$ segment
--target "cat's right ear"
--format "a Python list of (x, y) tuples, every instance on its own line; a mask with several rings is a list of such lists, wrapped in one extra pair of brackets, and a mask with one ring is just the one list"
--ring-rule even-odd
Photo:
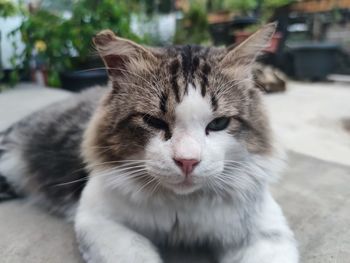
[(276, 29), (277, 23), (269, 23), (253, 34), (247, 39), (235, 47), (229, 47), (224, 57), (220, 63), (222, 69), (231, 75), (240, 72), (243, 77), (251, 74), (252, 66), (256, 59), (260, 54), (264, 48), (268, 47), (270, 41)]
[(147, 67), (153, 59), (154, 61), (155, 58), (151, 52), (145, 48), (127, 39), (122, 38), (118, 37), (110, 30), (103, 30), (94, 37), (93, 41), (97, 50), (99, 54), (103, 60), (107, 69), (109, 75), (112, 80), (116, 78), (129, 72), (133, 72), (134, 68), (132, 67), (137, 67), (137, 69), (141, 69)]

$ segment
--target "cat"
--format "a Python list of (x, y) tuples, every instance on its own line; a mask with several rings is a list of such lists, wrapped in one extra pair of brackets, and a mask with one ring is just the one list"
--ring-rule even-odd
[(111, 85), (109, 89), (93, 88), (66, 101), (54, 104), (18, 122), (1, 135), (0, 174), (19, 196), (25, 196), (56, 213), (73, 219), (78, 244), (84, 260), (89, 263), (133, 262), (152, 263), (164, 262), (157, 248), (162, 245), (191, 247), (198, 245), (208, 245), (218, 263), (298, 263), (298, 254), (296, 242), (280, 208), (269, 192), (268, 185), (277, 175), (282, 164), (280, 151), (275, 145), (263, 104), (261, 92), (255, 85), (252, 74), (252, 68), (259, 53), (268, 43), (275, 30), (275, 24), (268, 24), (232, 50), (188, 45), (162, 48), (143, 47), (129, 40), (118, 37), (108, 30), (103, 31), (95, 36), (94, 43), (107, 68)]

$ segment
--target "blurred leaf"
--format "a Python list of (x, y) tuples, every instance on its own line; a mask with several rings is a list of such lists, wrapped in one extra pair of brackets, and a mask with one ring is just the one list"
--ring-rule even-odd
[(199, 2), (195, 1), (191, 3), (191, 5), (188, 11), (184, 14), (184, 18), (180, 21), (177, 27), (175, 36), (174, 41), (175, 44), (203, 44), (209, 41), (210, 36), (209, 35), (208, 23), (207, 18), (207, 14), (205, 8)]
[(9, 0), (0, 0), (0, 17), (4, 17), (4, 18), (16, 15), (17, 14), (19, 10), (19, 6), (14, 3), (13, 1)]
[[(46, 9), (40, 9), (30, 13), (21, 9), (21, 14), (24, 18), (22, 23), (19, 28), (9, 34), (14, 35), (19, 32), (25, 45), (24, 51), (20, 54), (15, 54), (12, 58), (12, 64), (19, 68), (23, 68), (29, 72), (29, 61), (33, 60), (33, 52), (35, 45), (39, 41), (44, 41), (46, 48), (40, 51), (40, 58), (47, 64), (49, 80), (49, 84), (55, 86), (59, 85), (59, 72), (70, 70), (73, 66), (71, 59), (72, 56), (78, 56), (81, 63), (86, 61), (91, 57), (94, 51), (92, 41), (92, 37), (101, 30), (108, 28), (116, 32), (119, 36), (128, 38), (143, 43), (147, 41), (137, 36), (132, 32), (130, 27), (131, 13), (129, 9), (130, 3), (125, 0), (118, 1), (112, 0), (78, 0), (72, 2), (71, 17), (65, 18), (61, 13)], [(16, 44), (14, 39), (13, 46), (17, 49)], [(20, 65), (15, 64), (19, 61), (22, 61)], [(80, 63), (75, 63), (74, 65), (79, 65)]]

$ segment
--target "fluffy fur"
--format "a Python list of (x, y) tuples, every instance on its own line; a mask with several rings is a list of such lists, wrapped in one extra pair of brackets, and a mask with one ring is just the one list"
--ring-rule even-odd
[[(75, 230), (80, 249), (85, 260), (92, 263), (127, 262), (163, 262), (158, 246), (183, 247), (205, 246), (209, 248), (216, 261), (223, 263), (298, 263), (298, 255), (294, 238), (279, 207), (268, 192), (268, 184), (275, 177), (280, 165), (280, 155), (275, 148), (259, 90), (255, 86), (252, 75), (252, 67), (257, 55), (266, 45), (274, 31), (275, 25), (271, 24), (264, 27), (246, 41), (232, 50), (187, 46), (158, 49), (142, 47), (128, 40), (116, 37), (111, 31), (102, 31), (94, 40), (97, 49), (104, 60), (109, 73), (112, 87), (105, 91), (93, 89), (63, 104), (57, 104), (24, 120), (5, 133), (1, 144), (4, 152), (0, 162), (0, 171), (16, 188), (18, 193), (44, 200), (45, 205), (56, 211), (75, 215)], [(179, 164), (181, 160), (195, 160), (196, 164), (192, 173), (184, 173)], [(209, 123), (223, 117), (228, 121), (226, 126), (217, 130), (209, 129)], [(79, 206), (74, 214), (76, 201), (88, 175), (89, 179), (80, 198)]]

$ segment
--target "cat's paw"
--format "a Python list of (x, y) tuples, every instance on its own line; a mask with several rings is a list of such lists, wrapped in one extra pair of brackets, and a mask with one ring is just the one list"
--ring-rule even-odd
[(127, 261), (127, 260), (124, 262), (144, 263), (161, 263), (163, 262), (160, 257), (161, 256), (145, 253), (147, 254), (140, 254), (132, 256), (132, 260)]
[(132, 245), (130, 250), (124, 251), (129, 255), (125, 255), (125, 261), (122, 262), (141, 263), (161, 263), (163, 262), (160, 256), (156, 250), (151, 243), (147, 242), (146, 242), (142, 239), (138, 237), (134, 237), (132, 240)]
[(132, 244), (127, 248), (121, 249), (119, 246), (108, 250), (105, 246), (103, 249), (96, 249), (96, 247), (90, 246), (85, 246), (81, 244), (79, 247), (81, 255), (86, 263), (161, 263), (163, 262), (160, 256), (155, 249), (146, 245), (138, 244)]
[(162, 263), (161, 257), (154, 253), (129, 253), (114, 255), (113, 257), (104, 255), (103, 257), (89, 254), (87, 253), (81, 253), (81, 254), (83, 258), (86, 263)]

